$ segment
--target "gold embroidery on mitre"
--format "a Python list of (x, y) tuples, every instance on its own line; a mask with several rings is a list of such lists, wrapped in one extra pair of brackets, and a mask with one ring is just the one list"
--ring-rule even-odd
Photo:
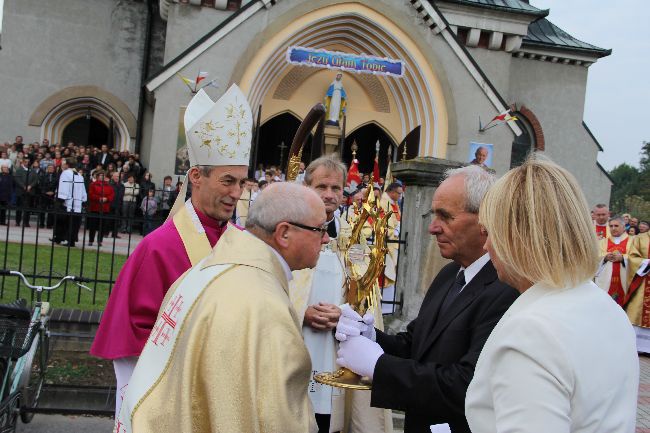
[(200, 125), (200, 130), (192, 131), (200, 138), (201, 142), (200, 147), (206, 147), (208, 150), (208, 158), (211, 154), (211, 150), (214, 143), (217, 146), (221, 144), (221, 137), (214, 132), (225, 127), (222, 125), (214, 124), (212, 120), (204, 122)]
[(242, 123), (241, 121), (245, 119), (246, 115), (246, 110), (243, 104), (236, 105), (231, 102), (226, 108), (226, 119), (232, 122), (234, 121), (234, 128), (227, 131), (227, 135), (232, 138), (235, 138), (237, 146), (241, 146), (241, 139), (248, 136), (248, 132), (242, 127)]

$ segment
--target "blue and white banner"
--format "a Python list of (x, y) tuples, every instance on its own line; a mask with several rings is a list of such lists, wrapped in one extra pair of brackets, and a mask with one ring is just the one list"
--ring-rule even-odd
[(404, 65), (402, 61), (393, 59), (376, 57), (374, 56), (360, 55), (294, 46), (287, 49), (287, 60), (289, 63), (323, 68), (337, 69), (362, 73), (367, 73), (397, 77), (403, 77), (404, 71)]

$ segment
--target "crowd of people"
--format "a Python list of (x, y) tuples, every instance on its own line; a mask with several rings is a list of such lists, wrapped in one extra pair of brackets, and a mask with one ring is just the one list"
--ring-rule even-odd
[[(145, 235), (155, 228), (156, 222), (165, 219), (180, 190), (180, 180), (174, 184), (172, 176), (164, 176), (162, 185), (155, 183), (153, 177), (140, 160), (139, 155), (111, 149), (105, 144), (98, 147), (80, 145), (70, 142), (66, 145), (52, 144), (45, 138), (42, 142), (24, 143), (22, 136), (17, 136), (13, 144), (6, 142), (0, 146), (0, 225), (7, 225), (7, 207), (15, 207), (15, 225), (31, 226), (31, 210), (38, 209), (37, 223), (41, 227), (53, 228), (56, 214), (64, 208), (65, 183), (78, 176), (82, 185), (75, 186), (76, 196), (73, 200), (80, 201), (77, 214), (85, 210), (88, 215), (89, 245), (93, 244), (97, 234), (97, 242), (101, 245), (104, 236), (119, 237), (119, 232), (132, 233), (134, 217), (141, 217), (144, 222), (141, 226), (141, 233)], [(72, 234), (52, 237), (56, 243), (74, 244), (79, 236)], [(62, 174), (69, 169), (75, 174), (61, 184)]]

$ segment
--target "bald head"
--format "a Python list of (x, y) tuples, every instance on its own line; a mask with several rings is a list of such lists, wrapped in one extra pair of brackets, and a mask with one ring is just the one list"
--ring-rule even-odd
[(324, 212), (324, 205), (317, 194), (311, 189), (293, 182), (278, 182), (270, 185), (262, 191), (251, 205), (245, 226), (249, 230), (256, 226), (268, 232), (273, 232), (277, 224), (283, 221), (289, 221), (301, 223), (306, 220), (315, 213)]
[(246, 229), (272, 247), (285, 259), (291, 270), (295, 270), (314, 267), (318, 260), (321, 244), (329, 242), (328, 235), (320, 230), (326, 222), (325, 206), (319, 196), (310, 188), (291, 182), (273, 183), (263, 190), (251, 205), (246, 223)]

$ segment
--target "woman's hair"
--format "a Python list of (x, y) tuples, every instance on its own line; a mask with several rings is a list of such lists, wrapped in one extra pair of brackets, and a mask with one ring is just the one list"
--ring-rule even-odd
[(520, 166), (511, 170), (494, 184), (480, 206), (479, 221), (488, 231), (490, 241), (498, 258), (512, 277), (557, 288), (569, 287), (593, 278), (598, 265), (598, 245), (585, 198), (575, 178), (566, 170), (544, 157), (533, 155)]

